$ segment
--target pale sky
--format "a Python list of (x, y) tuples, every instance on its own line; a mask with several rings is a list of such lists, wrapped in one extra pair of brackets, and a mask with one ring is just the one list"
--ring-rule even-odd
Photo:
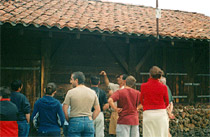
[[(177, 10), (193, 12), (201, 13), (206, 15), (210, 17), (210, 0), (158, 0), (158, 4), (160, 9), (166, 9)], [(155, 8), (156, 6), (156, 0), (101, 0), (104, 1), (109, 1), (121, 3), (125, 3), (137, 5), (141, 5), (153, 7)]]

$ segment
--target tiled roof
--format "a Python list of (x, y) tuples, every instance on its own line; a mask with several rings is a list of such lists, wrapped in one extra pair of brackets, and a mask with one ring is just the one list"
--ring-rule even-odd
[[(127, 35), (135, 34), (139, 36), (142, 35), (156, 35), (156, 24), (155, 9), (151, 7), (147, 7), (134, 5), (129, 5), (117, 3), (96, 1), (80, 0), (18, 0), (10, 1), (1, 0), (0, 5), (0, 24), (9, 23), (13, 25), (20, 24), (27, 26), (32, 24), (37, 27), (42, 26), (42, 25), (50, 28), (55, 26), (61, 29), (65, 27), (69, 28), (70, 30), (77, 29), (81, 30), (98, 31), (102, 33), (108, 31), (106, 32), (112, 33), (116, 32), (120, 34), (129, 34)], [(180, 37), (198, 39), (210, 39), (210, 17), (197, 13), (179, 11), (169, 10), (161, 10), (161, 19), (159, 19), (159, 34), (163, 37), (167, 36), (174, 37)]]

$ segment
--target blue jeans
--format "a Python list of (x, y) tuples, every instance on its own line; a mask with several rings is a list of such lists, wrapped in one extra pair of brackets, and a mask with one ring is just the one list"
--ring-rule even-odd
[(69, 122), (68, 135), (70, 137), (94, 137), (94, 129), (93, 120), (90, 120), (88, 116), (83, 116), (85, 117), (78, 117), (70, 118)]
[(60, 137), (61, 136), (60, 131), (56, 131), (58, 132), (38, 132), (38, 136), (41, 137), (39, 136), (52, 137)]
[(63, 133), (65, 137), (67, 137), (68, 129), (68, 125), (64, 125), (63, 128)]
[(28, 137), (29, 133), (30, 126), (28, 122), (25, 120), (23, 121), (17, 121), (18, 125), (18, 136), (21, 137)]

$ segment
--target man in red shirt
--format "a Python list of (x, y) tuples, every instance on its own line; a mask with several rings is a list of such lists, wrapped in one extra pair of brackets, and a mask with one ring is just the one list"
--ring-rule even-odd
[[(132, 88), (134, 86), (135, 86), (136, 79), (132, 76), (128, 76), (126, 79), (126, 85), (124, 89), (119, 90), (112, 94), (108, 101), (111, 107), (119, 114), (119, 118), (118, 118), (116, 131), (117, 137), (139, 137), (139, 115), (137, 109), (137, 108), (140, 104), (140, 92)], [(113, 103), (117, 101), (118, 107)]]

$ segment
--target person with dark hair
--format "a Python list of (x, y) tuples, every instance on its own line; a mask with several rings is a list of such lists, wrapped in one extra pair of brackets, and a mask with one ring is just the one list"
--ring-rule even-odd
[(158, 136), (159, 137), (168, 137), (168, 130), (169, 126), (168, 117), (166, 109), (169, 104), (168, 92), (166, 86), (159, 82), (159, 80), (163, 74), (163, 71), (158, 67), (157, 66), (153, 66), (150, 70), (150, 77), (148, 81), (148, 82), (142, 84), (141, 87), (141, 102), (143, 106), (143, 136), (150, 137)]
[[(120, 89), (123, 89), (126, 83), (126, 79), (128, 75), (126, 74), (117, 75), (116, 77), (117, 79), (117, 84), (111, 83), (109, 80), (105, 71), (101, 71), (100, 74), (101, 75), (105, 76), (104, 77), (104, 79), (106, 86), (108, 86), (110, 90), (109, 93), (110, 96), (116, 91)], [(117, 121), (118, 117), (119, 117), (117, 112), (116, 111), (112, 109), (112, 110), (109, 126), (109, 134), (112, 135), (116, 135), (116, 129)], [(117, 103), (114, 104), (117, 105)]]
[(36, 127), (38, 130), (38, 135), (40, 136), (59, 137), (60, 137), (60, 128), (63, 126), (65, 118), (63, 113), (61, 103), (56, 99), (52, 97), (56, 94), (56, 87), (55, 83), (48, 83), (45, 92), (45, 96), (42, 98), (36, 101), (34, 105), (34, 109), (32, 115), (33, 123), (35, 128)]
[(15, 104), (10, 101), (10, 96), (11, 92), (8, 87), (0, 87), (0, 137), (18, 137), (18, 127), (17, 120), (18, 110)]
[(107, 110), (109, 108), (109, 104), (108, 104), (106, 95), (105, 91), (99, 88), (98, 87), (100, 83), (100, 78), (96, 76), (92, 76), (90, 80), (91, 85), (91, 89), (95, 91), (97, 95), (99, 102), (101, 111), (94, 121), (94, 123), (95, 133), (96, 137), (104, 137), (104, 116), (103, 111)]
[[(137, 108), (141, 107), (140, 106), (140, 92), (132, 88), (133, 87), (135, 86), (136, 80), (133, 76), (128, 76), (126, 79), (126, 84), (124, 89), (117, 90), (116, 92), (112, 94), (112, 95), (108, 100), (108, 101), (110, 105), (115, 111), (119, 113), (119, 117), (117, 122), (116, 133), (117, 137), (139, 137), (139, 118)], [(117, 106), (113, 103), (117, 101)]]
[[(74, 72), (71, 76), (70, 83), (72, 84), (74, 88), (68, 91), (64, 101), (63, 104), (63, 109), (65, 116), (66, 119), (69, 123), (69, 127), (67, 136), (74, 137), (86, 136), (87, 137), (94, 137), (94, 127), (93, 122), (96, 118), (100, 112), (100, 108), (98, 99), (96, 94), (93, 90), (89, 88), (84, 85), (85, 79), (85, 75), (81, 72)], [(70, 119), (67, 111), (69, 106), (71, 107), (70, 114)], [(94, 106), (94, 109), (93, 114), (91, 111)]]
[(18, 125), (18, 136), (23, 137), (27, 137), (29, 133), (30, 125), (29, 126), (30, 118), (30, 104), (28, 100), (24, 94), (20, 93), (21, 89), (22, 91), (23, 86), (22, 82), (20, 80), (16, 80), (11, 83), (12, 94), (11, 92), (11, 102), (12, 102), (17, 106), (18, 110), (18, 117), (17, 121)]

